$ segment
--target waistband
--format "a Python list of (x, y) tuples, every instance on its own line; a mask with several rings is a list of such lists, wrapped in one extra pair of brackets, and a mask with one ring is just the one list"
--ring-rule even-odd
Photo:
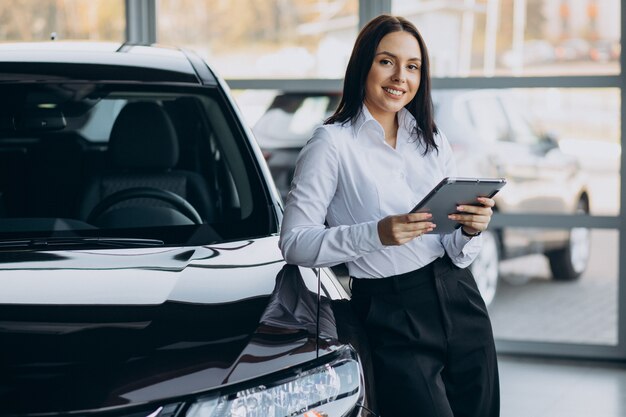
[(434, 272), (433, 261), (431, 263), (416, 270), (405, 273), (382, 278), (358, 278), (350, 277), (351, 281), (351, 289), (352, 293), (364, 293), (368, 294), (383, 293), (391, 293), (398, 292), (416, 287), (428, 282), (434, 280)]

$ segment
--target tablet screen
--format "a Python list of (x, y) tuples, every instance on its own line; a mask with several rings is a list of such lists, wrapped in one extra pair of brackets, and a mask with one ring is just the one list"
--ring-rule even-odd
[(431, 233), (443, 234), (452, 232), (460, 225), (456, 222), (447, 218), (448, 214), (456, 213), (456, 205), (478, 205), (476, 197), (487, 197), (492, 198), (506, 183), (505, 178), (470, 178), (446, 177), (425, 196), (410, 212), (430, 212), (433, 216), (431, 221), (437, 225)]

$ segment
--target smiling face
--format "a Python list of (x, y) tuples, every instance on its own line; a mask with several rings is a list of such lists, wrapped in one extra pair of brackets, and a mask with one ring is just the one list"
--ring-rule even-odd
[(421, 76), (422, 57), (418, 41), (414, 36), (405, 31), (390, 32), (382, 38), (378, 46), (366, 80), (365, 103), (373, 117), (382, 123), (392, 117), (414, 98), (419, 88)]

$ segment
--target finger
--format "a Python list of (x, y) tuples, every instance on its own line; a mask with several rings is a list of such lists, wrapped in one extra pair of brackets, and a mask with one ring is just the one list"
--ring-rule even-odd
[(458, 212), (470, 213), (474, 214), (487, 215), (491, 215), (492, 211), (491, 207), (478, 206), (466, 205), (460, 205), (456, 207), (456, 208)]
[(470, 220), (466, 220), (457, 222), (463, 226), (464, 226), (483, 231), (487, 228), (489, 223), (487, 222), (476, 221)]
[(404, 221), (408, 223), (415, 222), (419, 222), (428, 220), (432, 218), (432, 213), (426, 212), (422, 212), (420, 213), (409, 213), (404, 216)]
[(495, 206), (495, 200), (485, 197), (478, 197), (477, 200), (482, 204), (487, 207), (491, 207), (490, 208)]
[(468, 214), (452, 214), (448, 216), (449, 219), (454, 220), (460, 222), (472, 221), (479, 222), (484, 222), (488, 223), (491, 219), (490, 215)]
[(413, 227), (394, 231), (396, 236), (415, 236), (423, 234), (433, 230), (436, 228), (436, 224), (430, 223), (421, 222), (419, 223), (412, 223)]
[(434, 223), (423, 221), (422, 222), (400, 223), (397, 224), (391, 229), (395, 232), (415, 232), (426, 229), (437, 227)]
[(421, 236), (422, 235), (431, 231), (434, 230), (434, 227), (425, 227), (417, 230), (409, 231), (404, 231), (394, 234), (395, 239), (410, 239)]
[(482, 227), (486, 228), (490, 221), (490, 217), (476, 216), (463, 216), (455, 215), (456, 218), (452, 219), (461, 224), (470, 227), (474, 227), (474, 225), (482, 225)]

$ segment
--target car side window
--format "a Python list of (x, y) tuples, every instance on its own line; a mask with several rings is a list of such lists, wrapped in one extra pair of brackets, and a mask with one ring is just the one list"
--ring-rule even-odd
[(124, 99), (102, 99), (97, 103), (89, 113), (89, 120), (81, 127), (76, 131), (89, 142), (98, 143), (104, 143), (108, 142), (113, 125), (115, 120), (124, 106), (129, 102)]
[(509, 127), (508, 122), (501, 105), (494, 97), (480, 96), (471, 98), (467, 102), (468, 112), (471, 122), (479, 133), (483, 140), (489, 143), (500, 141), (506, 141), (510, 140), (509, 135)]

